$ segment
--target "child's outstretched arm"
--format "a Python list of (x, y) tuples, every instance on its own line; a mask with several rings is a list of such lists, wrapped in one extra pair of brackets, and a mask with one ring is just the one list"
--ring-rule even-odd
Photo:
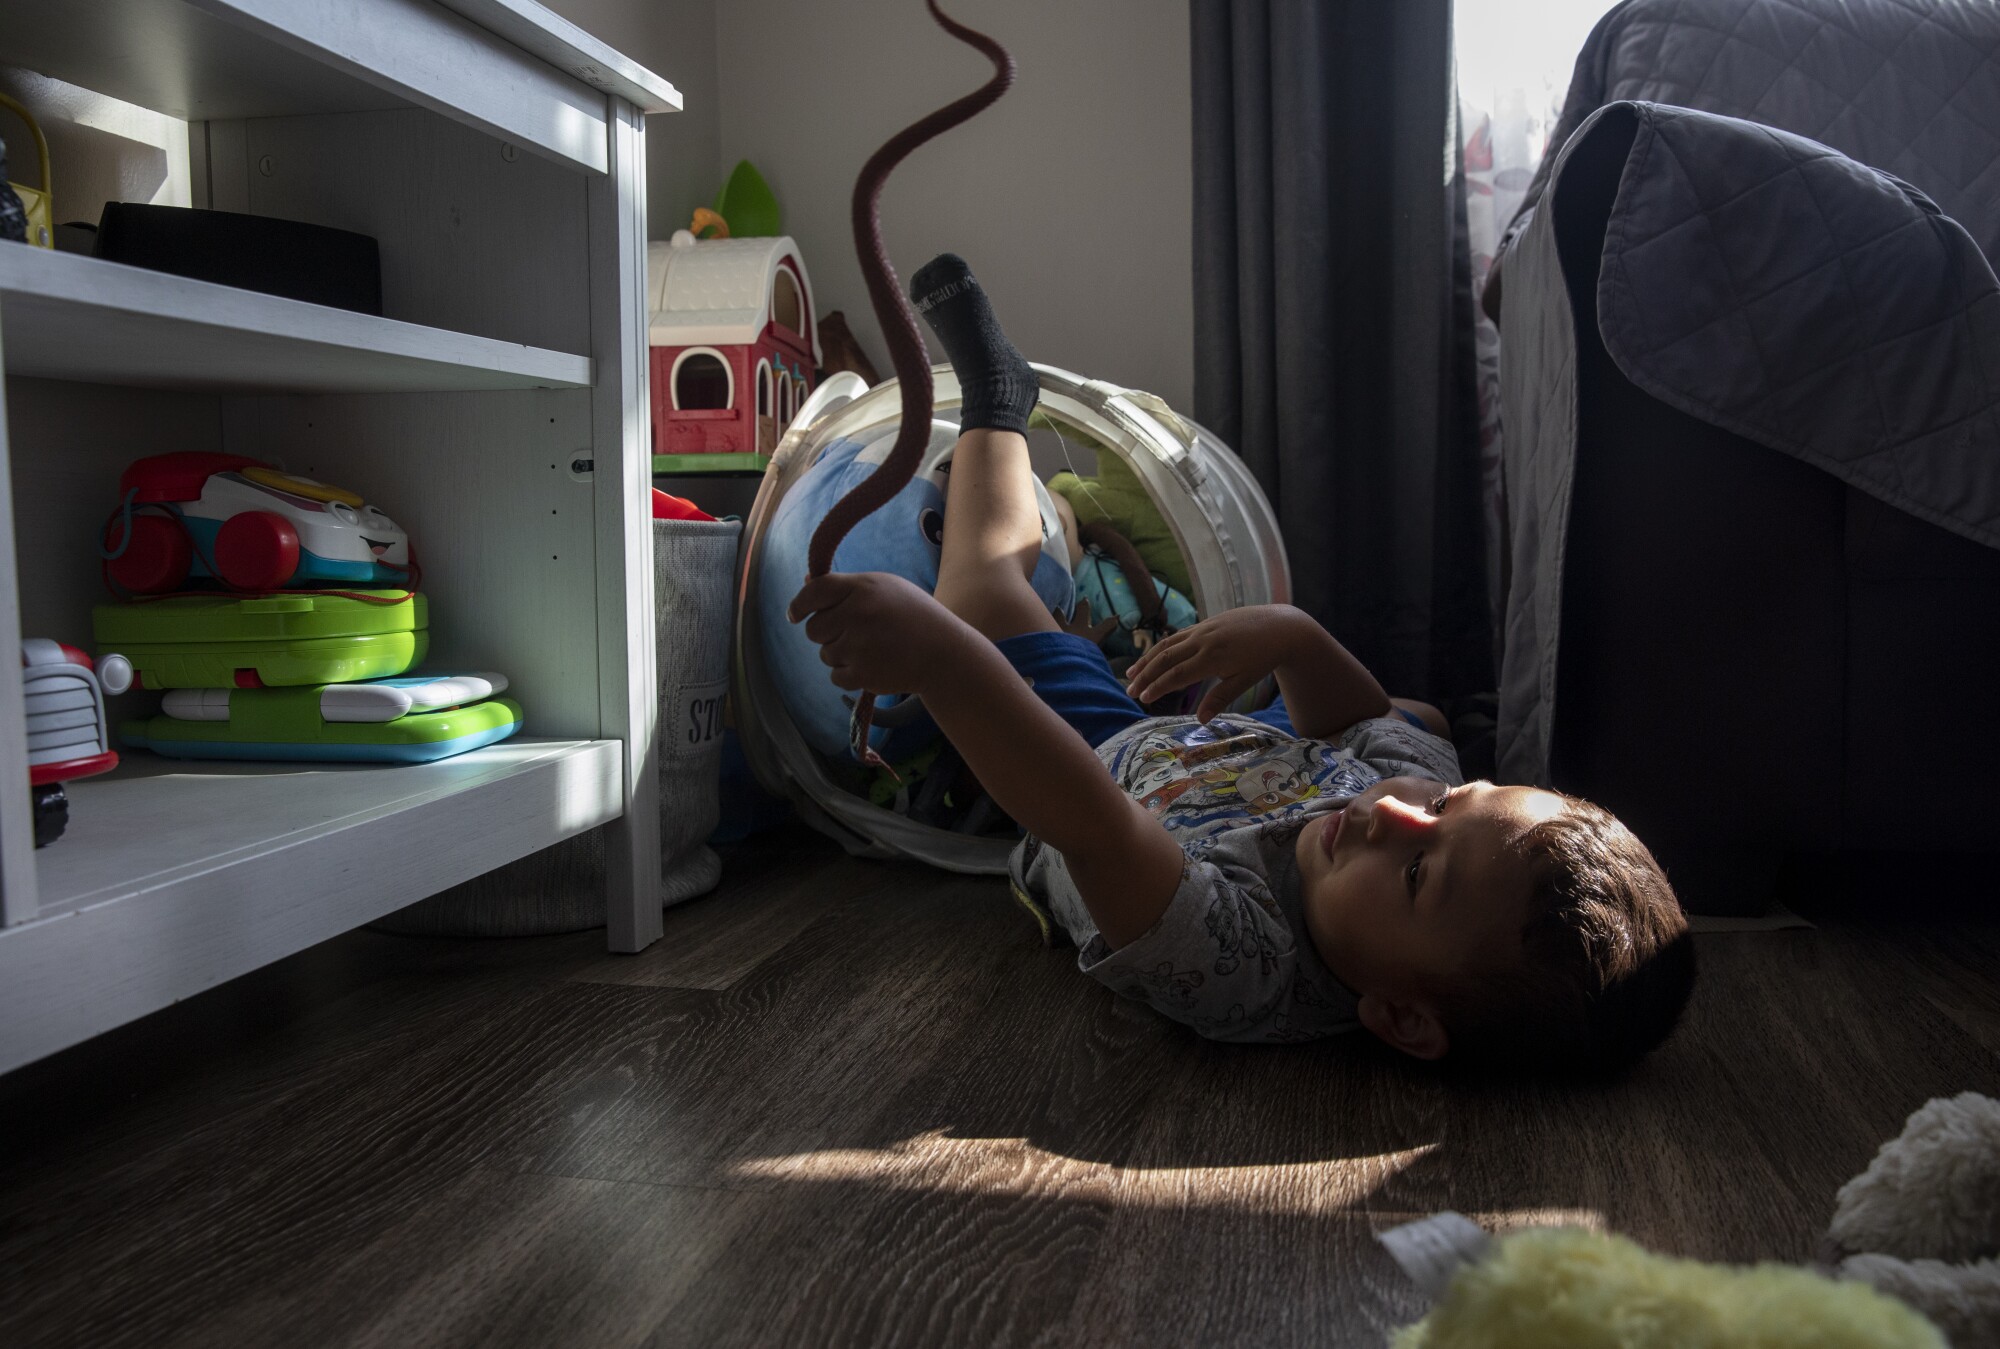
[(1268, 674), (1275, 673), (1297, 734), (1310, 739), (1332, 739), (1359, 721), (1389, 714), (1390, 698), (1370, 672), (1309, 615), (1289, 605), (1259, 605), (1224, 611), (1169, 637), (1144, 652), (1127, 671), (1131, 696), (1142, 703), (1200, 682), (1216, 680), (1197, 708), (1196, 716), (1205, 723)]
[(883, 694), (915, 693), (992, 797), (1017, 823), (1060, 853), (1106, 944), (1117, 948), (1145, 934), (1166, 910), (1182, 878), (1185, 855), (1163, 826), (1118, 786), (1089, 745), (1036, 695), (993, 644), (916, 585), (883, 573), (833, 574), (809, 581), (790, 604), (790, 616), (818, 646), (837, 687)]

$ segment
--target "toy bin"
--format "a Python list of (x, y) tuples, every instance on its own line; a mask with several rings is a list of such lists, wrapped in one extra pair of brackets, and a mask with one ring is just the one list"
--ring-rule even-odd
[[(802, 410), (773, 457), (748, 521), (737, 607), (733, 702), (744, 753), (765, 788), (789, 796), (807, 821), (857, 855), (909, 857), (961, 872), (1002, 874), (1018, 835), (1002, 817), (974, 813), (954, 829), (919, 822), (906, 807), (925, 787), (865, 780), (850, 756), (830, 754), (808, 734), (788, 707), (822, 700), (825, 690), (804, 682), (824, 678), (824, 669), (802, 656), (798, 637), (782, 611), (804, 576), (802, 535), (790, 526), (775, 532), (787, 495), (823, 456), (847, 455), (886, 436), (900, 420), (900, 392), (894, 380), (871, 388), (845, 372), (829, 378)], [(1094, 452), (1101, 481), (1113, 459), (1122, 491), (1144, 504), (1156, 576), (1171, 573), (1200, 615), (1290, 599), (1288, 566), (1275, 515), (1245, 465), (1227, 445), (1155, 396), (1037, 364), (1041, 393), (1036, 419), (1062, 435), (1065, 450)], [(937, 417), (947, 419), (958, 404), (958, 386), (948, 365), (933, 367)], [(886, 716), (878, 705), (877, 730), (896, 717), (891, 703)]]
[[(653, 523), (659, 719), (654, 760), (659, 777), (662, 897), (670, 905), (709, 892), (720, 879), (720, 858), (705, 844), (719, 822), (725, 698), (730, 687), (731, 625), (741, 522), (656, 519)], [(408, 907), (374, 924), (381, 930), (432, 935), (477, 936), (545, 935), (604, 925), (605, 849), (602, 830), (592, 830)]]
[(187, 595), (134, 603), (98, 605), (94, 611), (94, 630), (100, 658), (113, 654), (127, 658), (135, 672), (134, 686), (149, 689), (278, 687), (353, 682), (399, 675), (423, 660), (428, 647), (428, 608), (424, 596), (400, 590), (370, 590), (338, 595), (300, 593), (244, 598), (227, 595)]
[(733, 587), (743, 526), (740, 521), (654, 520), (654, 542), (658, 688), (660, 705), (658, 734), (663, 898), (669, 904), (709, 891), (720, 879), (720, 859), (706, 843), (720, 821), (723, 738), (730, 675)]

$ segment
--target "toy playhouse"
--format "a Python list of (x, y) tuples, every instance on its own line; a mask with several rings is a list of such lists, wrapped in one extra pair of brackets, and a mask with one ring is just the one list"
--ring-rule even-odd
[(813, 390), (820, 357), (810, 282), (795, 242), (787, 236), (700, 240), (685, 230), (647, 247), (654, 470), (664, 472), (761, 466)]
[[(899, 386), (892, 380), (872, 388), (845, 371), (827, 378), (781, 441), (745, 525), (745, 558), (738, 585), (732, 704), (745, 757), (762, 786), (791, 798), (803, 818), (859, 855), (908, 857), (962, 872), (1004, 873), (1016, 837), (1010, 824), (973, 803), (938, 812), (923, 797), (977, 787), (939, 771), (922, 755), (902, 761), (901, 782), (867, 775), (844, 748), (845, 700), (784, 608), (805, 572), (805, 546), (824, 503), (885, 453), (901, 415)], [(1094, 455), (1095, 473), (1056, 475), (1042, 495), (1061, 492), (1086, 524), (1096, 517), (1112, 526), (1143, 554), (1148, 570), (1188, 596), (1198, 614), (1290, 600), (1289, 568), (1274, 513), (1246, 466), (1224, 443), (1155, 396), (1036, 364), (1042, 394), (1034, 423), (1059, 433), (1073, 465)], [(939, 483), (921, 471), (898, 497), (852, 530), (835, 555), (835, 568), (895, 570), (923, 580), (919, 536), (935, 544)], [(933, 367), (936, 416), (927, 466), (956, 439), (957, 381), (948, 364)], [(878, 706), (872, 744), (895, 764), (901, 752), (893, 739), (909, 730), (892, 699)]]

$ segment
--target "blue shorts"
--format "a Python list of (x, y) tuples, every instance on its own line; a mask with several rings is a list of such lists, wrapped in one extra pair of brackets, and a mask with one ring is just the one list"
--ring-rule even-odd
[(1133, 724), (1147, 719), (1149, 714), (1132, 698), (1110, 667), (1107, 657), (1095, 643), (1073, 633), (1040, 631), (999, 640), (995, 645), (1043, 701), (1095, 748)]
[[(1086, 638), (1070, 633), (1045, 631), (1018, 635), (995, 643), (1000, 651), (1045, 702), (1094, 748), (1149, 715), (1128, 693), (1100, 648)], [(1267, 707), (1248, 715), (1289, 735), (1297, 735), (1281, 695)], [(1392, 713), (1425, 730), (1421, 720), (1403, 709), (1394, 709)]]

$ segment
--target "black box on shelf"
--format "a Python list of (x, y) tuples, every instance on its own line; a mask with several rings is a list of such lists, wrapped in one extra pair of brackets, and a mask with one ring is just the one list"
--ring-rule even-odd
[(378, 316), (382, 313), (379, 249), (375, 239), (362, 234), (294, 221), (222, 211), (107, 201), (100, 220), (93, 253), (100, 259)]

